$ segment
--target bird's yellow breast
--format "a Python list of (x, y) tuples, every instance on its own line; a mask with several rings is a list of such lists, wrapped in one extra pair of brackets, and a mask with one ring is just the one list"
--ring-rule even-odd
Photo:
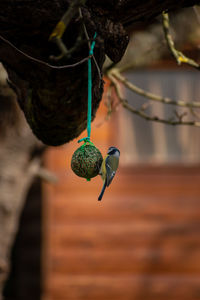
[(101, 167), (101, 176), (104, 181), (106, 178), (106, 163), (105, 165), (106, 159), (108, 155), (107, 154), (103, 160)]

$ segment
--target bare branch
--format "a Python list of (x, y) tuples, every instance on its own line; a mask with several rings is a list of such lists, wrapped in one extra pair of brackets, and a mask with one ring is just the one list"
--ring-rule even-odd
[(37, 176), (42, 179), (48, 182), (53, 183), (57, 183), (58, 181), (58, 179), (56, 175), (45, 168), (44, 169), (41, 165), (41, 158), (39, 157), (37, 157), (33, 159), (30, 164), (28, 170), (29, 173), (35, 176)]
[(47, 182), (52, 183), (57, 183), (58, 181), (58, 177), (52, 172), (47, 169), (40, 166), (41, 167), (37, 169), (39, 170), (35, 173), (35, 175), (44, 180)]
[(69, 59), (76, 50), (84, 44), (85, 44), (85, 41), (83, 39), (81, 33), (77, 38), (73, 47), (72, 47), (68, 50), (62, 40), (63, 39), (56, 39), (55, 42), (60, 50), (61, 50), (61, 54), (57, 56), (52, 55), (51, 54), (49, 58), (53, 61), (58, 61), (65, 57), (65, 58)]
[(64, 57), (68, 57), (82, 41), (82, 40), (79, 36), (75, 44), (76, 47), (73, 47), (73, 49), (68, 50), (65, 44), (63, 43), (62, 38), (63, 35), (66, 29), (66, 28), (74, 16), (78, 9), (80, 5), (84, 5), (86, 1), (87, 0), (74, 0), (76, 1), (72, 1), (67, 10), (55, 27), (49, 38), (49, 40), (56, 43), (61, 52), (62, 53), (58, 56), (50, 56), (50, 58), (57, 61), (63, 58)]
[(168, 13), (163, 12), (162, 15), (163, 24), (163, 28), (166, 40), (168, 46), (170, 51), (176, 60), (178, 65), (182, 64), (180, 63), (185, 63), (189, 65), (198, 69), (200, 69), (200, 65), (192, 59), (187, 57), (181, 52), (175, 49), (174, 42), (171, 35), (169, 31), (169, 17)]
[(131, 112), (139, 116), (144, 119), (148, 120), (149, 121), (153, 121), (166, 124), (173, 125), (187, 125), (191, 126), (200, 127), (200, 122), (192, 121), (183, 121), (183, 114), (182, 117), (179, 116), (178, 120), (170, 119), (164, 119), (160, 118), (157, 116), (150, 116), (146, 113), (145, 113), (143, 108), (139, 110), (130, 105), (127, 100), (123, 98), (119, 84), (116, 79), (111, 72), (109, 74), (108, 72), (108, 77), (111, 81), (115, 89), (115, 91), (120, 103), (122, 104), (122, 106)]
[(174, 105), (182, 107), (195, 108), (200, 108), (200, 102), (187, 102), (180, 100), (181, 101), (176, 101), (166, 97), (159, 96), (149, 92), (145, 91), (128, 81), (125, 77), (120, 74), (119, 70), (115, 68), (116, 69), (112, 69), (109, 73), (122, 83), (128, 88), (132, 91), (138, 94), (154, 101), (161, 102), (161, 103)]

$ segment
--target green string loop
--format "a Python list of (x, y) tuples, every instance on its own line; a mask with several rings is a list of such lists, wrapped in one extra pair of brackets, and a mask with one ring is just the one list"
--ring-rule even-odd
[(90, 56), (88, 60), (88, 104), (87, 121), (87, 137), (83, 138), (79, 140), (78, 139), (78, 143), (82, 141), (86, 142), (90, 142), (91, 131), (91, 127), (92, 109), (92, 67), (91, 58), (92, 58), (95, 45), (95, 39), (97, 35), (97, 33), (95, 32), (91, 46), (90, 45), (89, 56)]

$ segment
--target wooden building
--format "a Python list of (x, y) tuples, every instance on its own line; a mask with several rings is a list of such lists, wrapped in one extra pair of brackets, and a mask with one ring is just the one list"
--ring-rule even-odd
[[(46, 159), (47, 167), (58, 175), (59, 181), (57, 185), (43, 184), (43, 201), (42, 294), (42, 300), (165, 300), (200, 300), (200, 159), (199, 155), (200, 139), (200, 129), (185, 127), (181, 128), (147, 122), (136, 117), (120, 108), (112, 117), (110, 121), (104, 121), (106, 113), (105, 107), (101, 106), (96, 119), (92, 125), (92, 140), (104, 156), (109, 146), (114, 145), (119, 147), (121, 151), (120, 165), (119, 170), (111, 185), (106, 191), (102, 202), (97, 201), (102, 185), (101, 178), (95, 178), (90, 182), (74, 175), (70, 167), (71, 156), (79, 145), (76, 140), (62, 147), (49, 149)], [(154, 92), (163, 92), (169, 96), (191, 99), (198, 95), (199, 79), (187, 71), (176, 73), (168, 71), (164, 73), (141, 71), (133, 74), (137, 84), (143, 84)], [(169, 108), (164, 108), (156, 104), (151, 112), (163, 115), (170, 113)], [(125, 91), (126, 95), (131, 102), (134, 97), (134, 102), (143, 101), (135, 96), (131, 96)]]

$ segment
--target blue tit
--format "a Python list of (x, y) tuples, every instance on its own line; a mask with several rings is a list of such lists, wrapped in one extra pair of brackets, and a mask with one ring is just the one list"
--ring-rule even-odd
[(104, 182), (104, 184), (101, 192), (98, 198), (98, 199), (100, 202), (102, 198), (106, 187), (108, 187), (112, 181), (115, 175), (116, 171), (118, 167), (119, 162), (120, 152), (116, 147), (110, 147), (108, 150), (106, 157), (103, 160), (100, 171), (100, 175), (101, 175)]

